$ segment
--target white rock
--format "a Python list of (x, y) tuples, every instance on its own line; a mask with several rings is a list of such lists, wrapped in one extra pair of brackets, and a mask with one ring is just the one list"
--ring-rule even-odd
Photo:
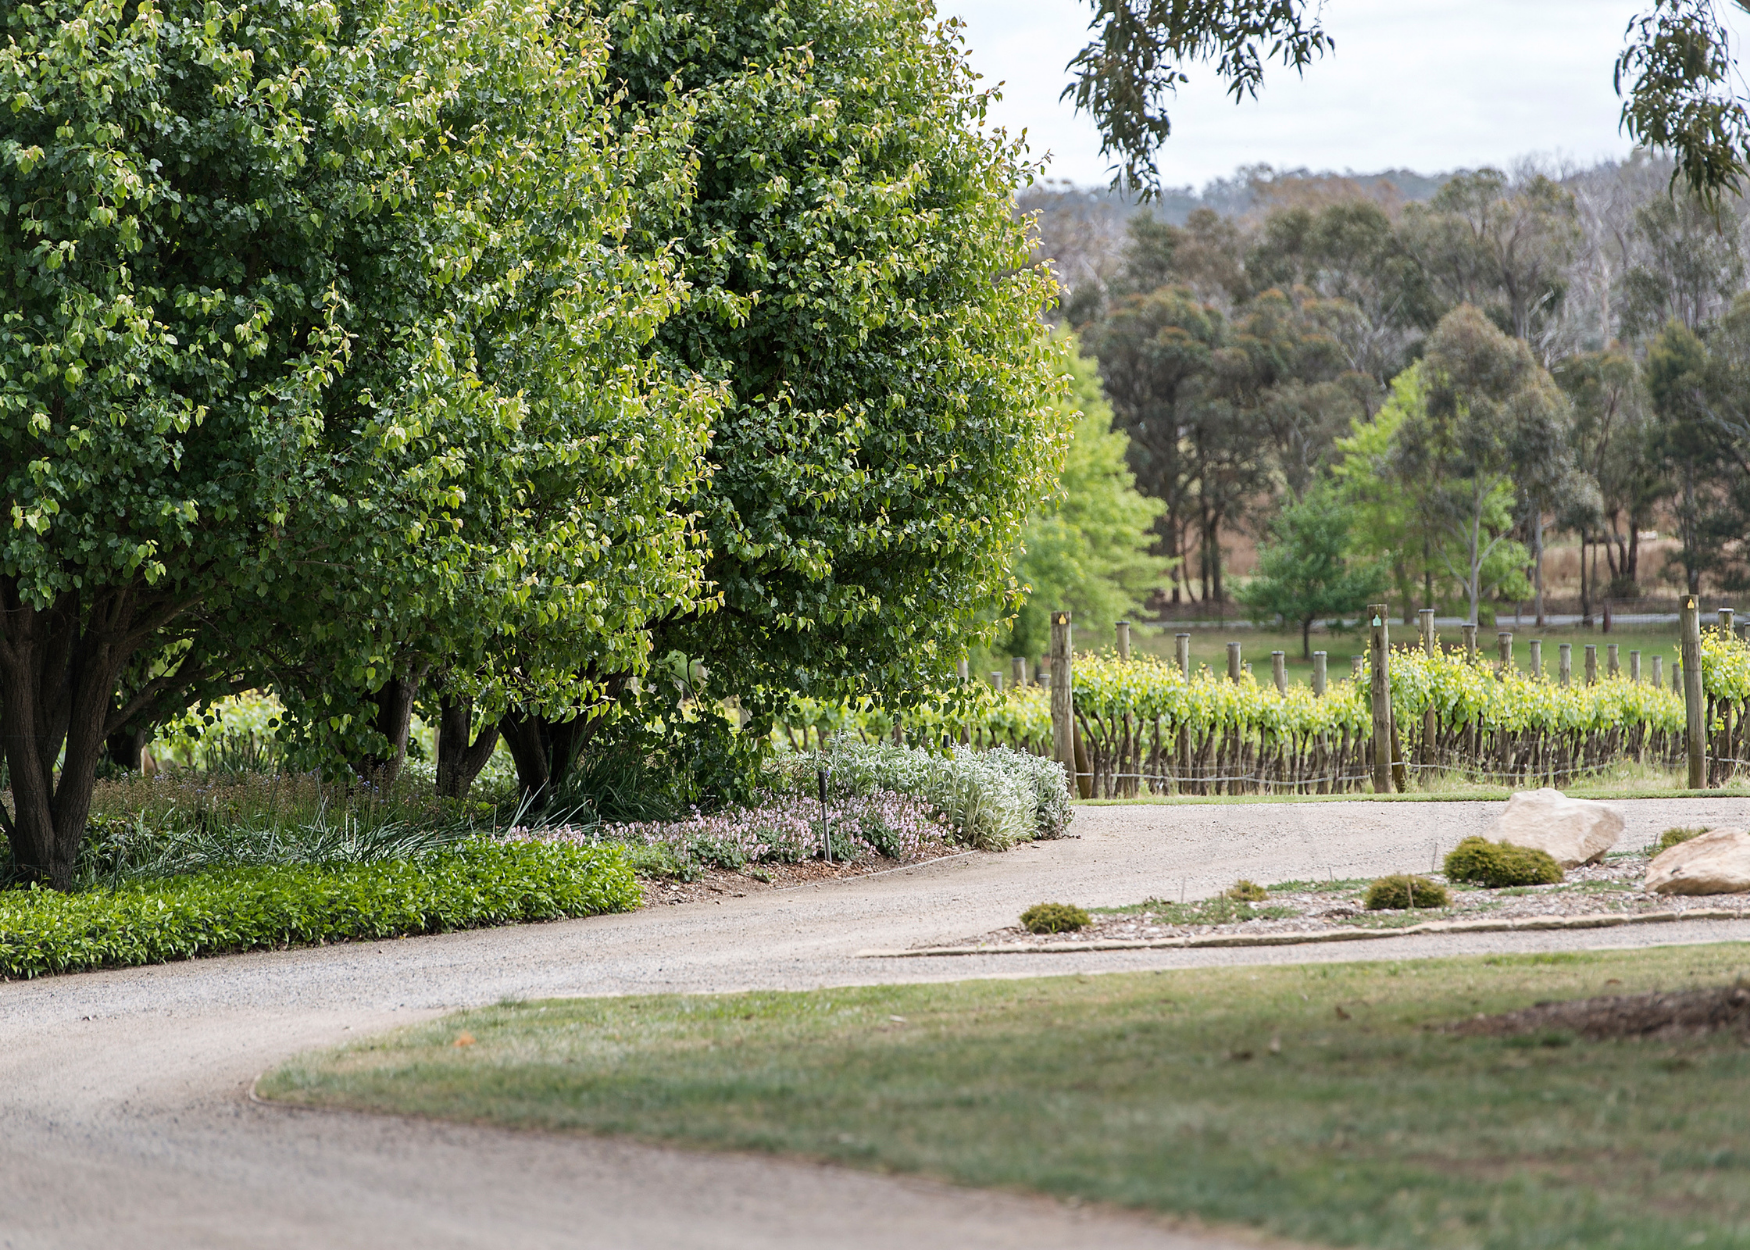
[(1656, 856), (1648, 866), (1645, 887), (1649, 892), (1683, 895), (1727, 894), (1750, 891), (1750, 834), (1733, 827), (1712, 830), (1672, 847)]
[(1565, 871), (1578, 865), (1599, 862), (1622, 834), (1624, 823), (1620, 814), (1601, 802), (1569, 798), (1553, 788), (1513, 793), (1496, 826), (1496, 840), (1548, 852)]

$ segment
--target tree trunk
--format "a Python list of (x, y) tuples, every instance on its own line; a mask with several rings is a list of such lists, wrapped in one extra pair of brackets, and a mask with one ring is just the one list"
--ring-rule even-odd
[(483, 725), (477, 738), (472, 735), (473, 705), (471, 699), (446, 697), (441, 700), (437, 742), (436, 790), (440, 797), (463, 799), (495, 748), (501, 732), (497, 721)]
[(519, 789), (531, 812), (544, 812), (553, 792), (563, 785), (584, 745), (602, 720), (580, 715), (564, 721), (551, 721), (537, 713), (511, 708), (500, 721), (499, 727), (517, 768)]
[(1310, 627), (1312, 623), (1312, 618), (1308, 618), (1302, 621), (1303, 651), (1303, 659), (1310, 660)]
[(1591, 589), (1587, 573), (1588, 540), (1583, 531), (1580, 536), (1580, 578), (1582, 625), (1589, 628), (1593, 624), (1591, 600)]
[(1533, 559), (1535, 598), (1535, 622), (1538, 627), (1546, 626), (1544, 590), (1544, 569), (1543, 518), (1540, 504), (1535, 513), (1533, 519)]
[(6, 578), (0, 587), (0, 739), (9, 771), (14, 810), (10, 816), (0, 810), (16, 868), (26, 877), (62, 890), (70, 887), (93, 792), (96, 770), (108, 733), (121, 726), (113, 702), (120, 671), (143, 636), (135, 633), (132, 588), (102, 592), (86, 604), (75, 590), (63, 593), (49, 609), (39, 609), (21, 600), (14, 580)]
[(390, 679), (377, 693), (375, 701), (378, 710), (374, 726), (388, 741), (388, 752), (383, 756), (368, 760), (362, 771), (368, 779), (388, 790), (397, 779), (406, 759), (411, 717), (420, 684), (428, 668), (428, 663), (410, 661), (402, 673)]
[(109, 758), (116, 766), (132, 773), (142, 772), (144, 748), (152, 735), (151, 727), (139, 724), (131, 724), (121, 729), (113, 732), (106, 737), (105, 744)]

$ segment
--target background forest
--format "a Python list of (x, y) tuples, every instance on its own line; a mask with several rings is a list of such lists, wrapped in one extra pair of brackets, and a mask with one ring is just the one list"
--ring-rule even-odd
[[(1360, 178), (1249, 168), (1196, 192), (1170, 189), (1146, 207), (1114, 193), (1041, 183), (1020, 193), (1019, 208), (1035, 220), (1036, 256), (1050, 261), (1064, 289), (1055, 316), (1094, 358), (1139, 491), (1157, 504), (1152, 548), (1172, 569), (1152, 606), (1172, 614), (1232, 603), (1300, 627), (1375, 589), (1409, 612), (1424, 602), (1486, 622), (1507, 602), (1544, 616), (1548, 546), (1578, 544), (1578, 587), (1564, 587), (1562, 609), (1592, 617), (1606, 598), (1624, 604), (1661, 590), (1738, 589), (1750, 582), (1743, 542), (1750, 520), (1750, 300), (1745, 294), (1746, 205), (1728, 196), (1714, 213), (1672, 186), (1670, 162), (1638, 151), (1631, 159), (1574, 170), (1525, 165), (1431, 177), (1400, 171)], [(1236, 587), (1232, 551), (1256, 544), (1258, 576)]]

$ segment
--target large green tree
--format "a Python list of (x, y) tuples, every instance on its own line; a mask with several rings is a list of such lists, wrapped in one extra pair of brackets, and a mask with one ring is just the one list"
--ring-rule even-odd
[[(594, 23), (559, 22), (539, 0), (486, 6), (377, 3), (347, 8), (293, 1), (229, 14), (195, 3), (7, 7), (0, 80), (12, 117), (0, 147), (0, 260), (10, 291), (0, 326), (0, 501), (10, 522), (0, 549), (0, 728), (14, 805), (3, 818), (16, 867), (59, 886), (72, 876), (103, 740), (152, 706), (218, 682), (250, 680), (317, 650), (367, 690), (381, 685), (400, 616), (452, 602), (504, 623), (534, 604), (603, 639), (652, 609), (697, 593), (686, 514), (668, 502), (688, 493), (710, 407), (692, 390), (666, 395), (640, 349), (677, 297), (669, 265), (625, 249), (630, 182), (685, 163), (667, 139), (622, 137), (607, 105), (604, 31)], [(605, 645), (635, 656), (637, 636)]]
[[(704, 542), (711, 604), (652, 612), (644, 623), (653, 648), (703, 661), (712, 695), (735, 695), (758, 722), (791, 690), (823, 695), (907, 691), (941, 680), (974, 639), (1020, 601), (1010, 562), (1026, 518), (1050, 489), (1070, 439), (1070, 415), (1058, 404), (1055, 359), (1039, 315), (1054, 297), (1048, 273), (1029, 265), (1024, 227), (1012, 215), (1013, 187), (1030, 175), (1017, 146), (984, 128), (990, 95), (976, 85), (956, 36), (923, 0), (655, 0), (642, 6), (602, 7), (616, 39), (610, 72), (633, 109), (653, 113), (681, 104), (693, 113), (698, 190), (682, 208), (646, 202), (634, 225), (654, 255), (674, 251), (691, 294), (688, 305), (659, 330), (654, 357), (676, 372), (700, 375), (721, 389), (706, 478), (689, 502)], [(571, 709), (530, 707), (549, 738)]]
[(1278, 618), (1301, 629), (1304, 657), (1310, 658), (1310, 628), (1315, 621), (1360, 614), (1371, 597), (1383, 591), (1387, 572), (1379, 560), (1357, 557), (1357, 513), (1327, 481), (1286, 506), (1271, 523), (1269, 540), (1260, 546), (1257, 571), (1235, 596), (1260, 623)]
[(1072, 386), (1065, 403), (1076, 413), (1074, 432), (1056, 496), (1036, 508), (1025, 527), (1017, 572), (1027, 589), (1027, 598), (1018, 613), (1003, 649), (1014, 655), (1039, 656), (1049, 647), (1049, 611), (1060, 607), (1072, 609), (1078, 632), (1089, 638), (1108, 637), (1115, 621), (1141, 611), (1168, 571), (1168, 562), (1149, 553), (1155, 538), (1151, 530), (1164, 505), (1138, 492), (1126, 458), (1128, 438), (1112, 428), (1112, 411), (1102, 395), (1094, 361), (1080, 355), (1072, 338), (1068, 344)]

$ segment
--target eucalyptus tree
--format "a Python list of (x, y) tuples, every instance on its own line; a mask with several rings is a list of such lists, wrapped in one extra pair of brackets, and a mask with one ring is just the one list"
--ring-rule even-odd
[[(393, 672), (408, 626), (455, 607), (496, 622), (562, 612), (607, 649), (635, 655), (637, 635), (615, 637), (626, 603), (682, 603), (698, 592), (685, 512), (662, 505), (689, 488), (710, 413), (706, 396), (647, 361), (640, 348), (679, 296), (670, 266), (622, 247), (631, 181), (685, 168), (674, 135), (623, 136), (612, 123), (601, 25), (558, 22), (541, 0), (439, 9), (392, 0), (346, 9), (294, 0), (220, 20), (209, 6), (177, 0), (156, 7), (8, 8), (0, 81), (14, 114), (0, 146), (0, 255), (12, 287), (0, 328), (0, 498), (13, 521), (0, 545), (0, 730), (15, 806), (1, 815), (17, 867), (58, 887), (71, 880), (103, 740), (152, 705), (322, 655), (348, 686), (379, 687)], [(532, 489), (579, 470), (585, 488)], [(311, 723), (334, 692), (308, 691)], [(323, 722), (336, 733), (357, 708), (345, 705)]]
[(1396, 435), (1392, 466), (1400, 479), (1413, 484), (1432, 520), (1450, 541), (1439, 550), (1466, 597), (1471, 620), (1476, 620), (1485, 581), (1483, 571), (1495, 549), (1509, 540), (1511, 527), (1497, 521), (1500, 498), (1513, 496), (1515, 474), (1537, 470), (1537, 460), (1564, 444), (1565, 425), (1570, 418), (1566, 399), (1523, 341), (1505, 336), (1476, 308), (1463, 304), (1440, 321), (1420, 367), (1426, 386), (1424, 406), (1405, 420)]

